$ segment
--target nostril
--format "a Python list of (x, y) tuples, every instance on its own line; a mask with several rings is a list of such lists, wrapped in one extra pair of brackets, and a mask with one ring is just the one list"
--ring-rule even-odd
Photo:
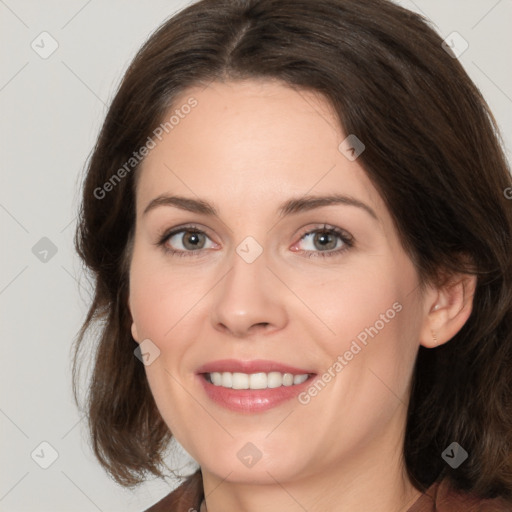
[(259, 322), (261, 323), (256, 323), (252, 325), (250, 330), (253, 331), (263, 330), (268, 328), (271, 324), (268, 322)]

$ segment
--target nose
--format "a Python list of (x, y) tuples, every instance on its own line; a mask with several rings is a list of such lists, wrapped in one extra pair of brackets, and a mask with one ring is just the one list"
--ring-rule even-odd
[(274, 272), (267, 268), (267, 260), (265, 250), (254, 262), (248, 263), (236, 253), (233, 256), (233, 263), (231, 268), (221, 280), (215, 289), (211, 319), (213, 327), (217, 330), (239, 338), (247, 337), (253, 334), (265, 334), (284, 328), (287, 322), (287, 316), (285, 306), (286, 291), (284, 285), (275, 277)]

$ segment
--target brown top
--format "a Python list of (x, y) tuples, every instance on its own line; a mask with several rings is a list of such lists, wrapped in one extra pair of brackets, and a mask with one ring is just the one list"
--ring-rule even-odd
[[(505, 502), (502, 498), (488, 499), (480, 499), (473, 495), (459, 492), (451, 489), (446, 480), (432, 484), (422, 496), (409, 508), (407, 512), (512, 512), (512, 504)], [(194, 474), (190, 476), (178, 487), (144, 512), (200, 512), (202, 501), (204, 497), (204, 492), (202, 484), (202, 475), (199, 468)]]

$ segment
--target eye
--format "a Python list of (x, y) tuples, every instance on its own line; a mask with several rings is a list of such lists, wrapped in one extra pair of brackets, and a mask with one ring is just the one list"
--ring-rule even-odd
[(299, 249), (298, 252), (304, 252), (309, 253), (307, 257), (328, 257), (338, 255), (346, 251), (354, 245), (354, 238), (347, 232), (338, 228), (325, 225), (323, 227), (309, 231), (302, 236), (299, 243), (294, 245), (292, 250), (296, 250), (298, 245), (303, 241), (303, 249)]
[[(332, 226), (322, 225), (324, 226), (309, 231), (302, 235), (299, 242), (292, 247), (293, 252), (307, 253), (307, 257), (327, 257), (339, 255), (349, 249), (354, 245), (354, 240), (352, 236), (344, 230)], [(218, 245), (212, 242), (205, 232), (194, 225), (183, 226), (167, 231), (159, 237), (158, 245), (167, 253), (178, 256), (199, 256), (203, 254), (202, 249), (216, 248)], [(301, 242), (305, 242), (303, 249), (297, 249)], [(211, 243), (208, 248), (207, 244), (208, 239)]]
[(204, 232), (195, 226), (184, 226), (165, 232), (159, 239), (157, 245), (161, 246), (166, 252), (180, 256), (194, 256), (199, 255), (201, 249), (210, 248), (214, 248), (217, 244), (213, 244), (209, 247), (207, 247), (207, 241), (210, 238)]

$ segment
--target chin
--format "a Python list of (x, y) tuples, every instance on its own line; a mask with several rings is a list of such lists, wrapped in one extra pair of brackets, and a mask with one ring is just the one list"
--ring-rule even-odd
[(201, 468), (216, 475), (221, 479), (230, 482), (244, 484), (270, 484), (275, 485), (276, 480), (280, 482), (287, 481), (299, 476), (302, 472), (300, 462), (286, 454), (291, 450), (283, 450), (282, 443), (280, 454), (270, 453), (258, 453), (254, 447), (247, 443), (242, 449), (224, 450), (220, 453), (211, 454), (200, 462)]

